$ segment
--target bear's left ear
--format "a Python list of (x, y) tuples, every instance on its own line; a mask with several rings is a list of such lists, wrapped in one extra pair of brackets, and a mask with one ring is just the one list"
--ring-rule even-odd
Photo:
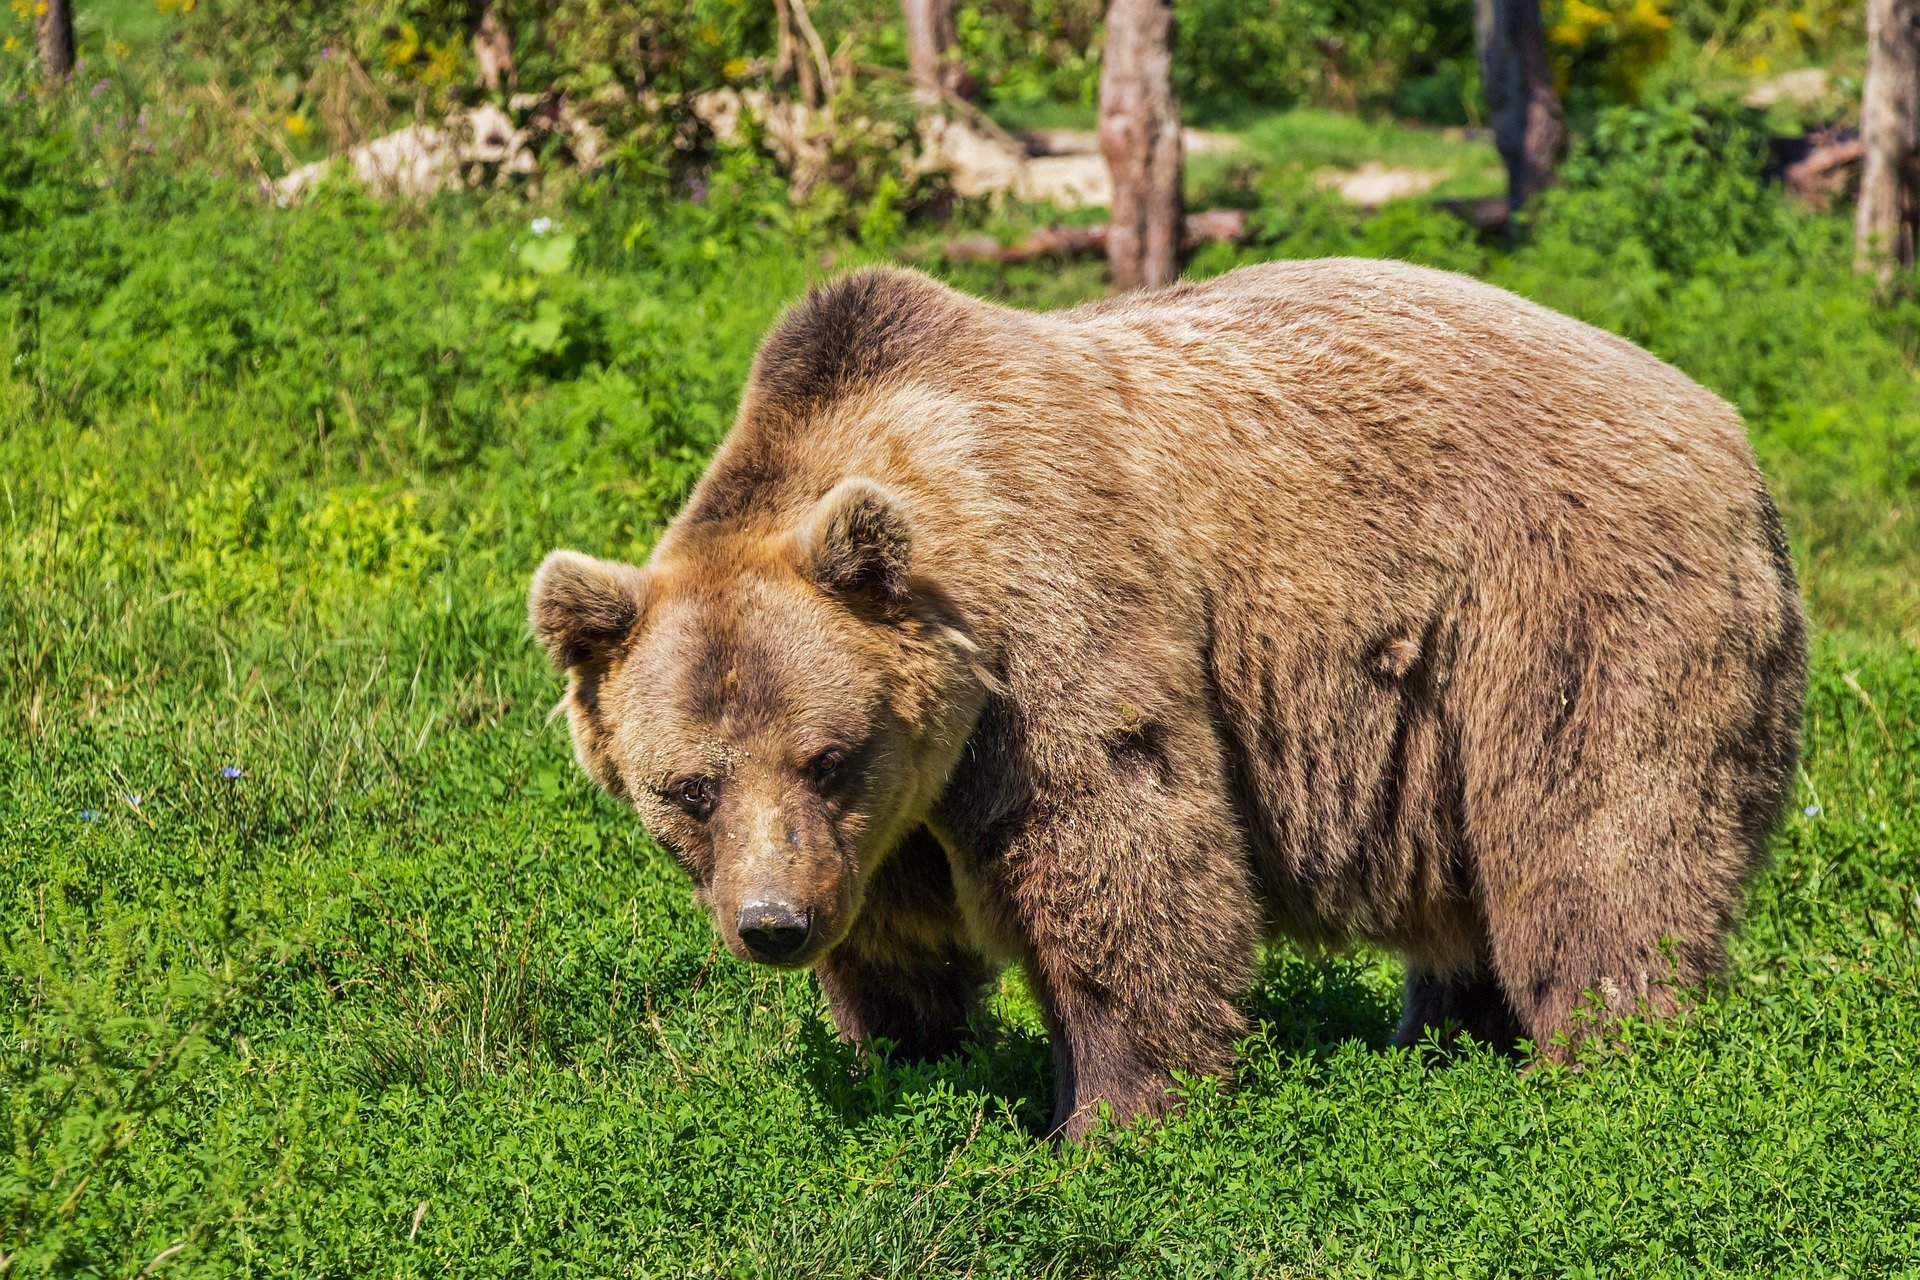
[(817, 503), (797, 532), (797, 546), (804, 567), (822, 587), (837, 594), (862, 597), (881, 605), (899, 602), (906, 595), (913, 543), (911, 521), (899, 497), (879, 483), (863, 477), (851, 477), (841, 481)]
[(598, 559), (568, 550), (557, 550), (548, 555), (534, 575), (529, 594), (529, 623), (557, 670), (566, 671), (603, 656), (627, 637), (639, 620), (647, 591), (645, 573), (630, 565)]

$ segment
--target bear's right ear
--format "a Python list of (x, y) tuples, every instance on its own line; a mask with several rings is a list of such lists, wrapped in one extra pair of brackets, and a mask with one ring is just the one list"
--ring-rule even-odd
[(625, 639), (639, 620), (646, 591), (644, 572), (630, 565), (598, 559), (568, 550), (555, 550), (543, 561), (533, 578), (529, 596), (529, 622), (557, 670), (565, 671), (598, 658)]
[(913, 551), (912, 524), (900, 499), (889, 489), (865, 477), (851, 477), (843, 480), (819, 500), (795, 535), (803, 564), (822, 587), (839, 595), (864, 597), (881, 606), (897, 604), (906, 592)]

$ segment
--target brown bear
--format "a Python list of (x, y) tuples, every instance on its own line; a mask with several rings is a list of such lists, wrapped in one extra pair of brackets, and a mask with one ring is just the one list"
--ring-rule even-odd
[(814, 290), (762, 343), (732, 432), (643, 569), (556, 550), (532, 581), (531, 627), (570, 680), (565, 703), (580, 763), (679, 858), (736, 956), (816, 971), (843, 1037), (925, 1056), (952, 1049), (996, 967), (1022, 965), (1056, 1046), (1056, 1130), (1078, 1138), (1106, 1103), (1118, 1119), (1164, 1110), (1175, 1073), (1228, 1073), (1262, 934), (1327, 945), (1363, 939), (1406, 958), (1405, 1045), (1436, 1027), (1564, 1057), (1587, 1001), (1617, 1013), (1671, 1010), (1674, 987), (1708, 977), (1791, 784), (1806, 676), (1803, 610), (1779, 520), (1732, 407), (1631, 343), (1470, 279), (1384, 261), (1277, 263), (1044, 315), (977, 301), (911, 271), (870, 268)]

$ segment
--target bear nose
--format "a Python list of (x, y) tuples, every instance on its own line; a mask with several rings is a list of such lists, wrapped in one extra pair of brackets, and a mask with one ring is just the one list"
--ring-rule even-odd
[(797, 953), (806, 943), (810, 930), (809, 914), (795, 910), (789, 903), (760, 901), (749, 903), (742, 908), (738, 920), (738, 932), (743, 942), (756, 959), (765, 962), (779, 962)]

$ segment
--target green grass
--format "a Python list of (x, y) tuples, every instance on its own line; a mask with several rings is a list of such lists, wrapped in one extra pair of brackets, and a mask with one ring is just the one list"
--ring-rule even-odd
[[(1372, 119), (1311, 107), (1274, 110), (1243, 108), (1194, 122), (1194, 126), (1232, 136), (1240, 145), (1235, 149), (1194, 154), (1188, 157), (1187, 184), (1189, 203), (1199, 208), (1223, 199), (1222, 187), (1277, 175), (1296, 180), (1330, 169), (1355, 169), (1370, 163), (1385, 167), (1443, 171), (1446, 176), (1429, 192), (1432, 198), (1476, 197), (1504, 192), (1504, 170), (1490, 140), (1468, 130), (1429, 128), (1382, 118)], [(1098, 124), (1093, 106), (1045, 101), (995, 107), (996, 122), (1012, 130), (1061, 128), (1091, 130)]]
[(107, 41), (121, 41), (135, 49), (156, 49), (178, 25), (178, 20), (160, 9), (154, 0), (92, 0), (75, 8), (76, 35), (83, 51)]
[(1368, 161), (1391, 167), (1449, 169), (1466, 172), (1500, 171), (1500, 160), (1489, 139), (1458, 130), (1424, 128), (1383, 119), (1371, 120), (1316, 108), (1301, 108), (1255, 116), (1233, 131), (1251, 151), (1276, 164), (1298, 164), (1309, 167), (1355, 168)]
[(1425, 128), (1384, 119), (1370, 119), (1314, 108), (1297, 108), (1284, 111), (1244, 113), (1228, 129), (1241, 145), (1235, 150), (1191, 156), (1187, 170), (1190, 201), (1204, 204), (1216, 199), (1235, 200), (1219, 190), (1252, 175), (1264, 180), (1312, 181), (1328, 170), (1352, 170), (1370, 164), (1385, 168), (1432, 171), (1441, 176), (1426, 192), (1427, 199), (1480, 197), (1504, 192), (1504, 171), (1491, 141), (1463, 130)]
[[(1881, 309), (1845, 269), (1844, 227), (1759, 204), (1751, 240), (1705, 245), (1660, 229), (1692, 208), (1637, 197), (1629, 168), (1577, 182), (1513, 253), (1413, 208), (1362, 221), (1297, 188), (1259, 187), (1263, 247), (1195, 265), (1331, 251), (1389, 253), (1473, 270), (1641, 340), (1740, 403), (1783, 505), (1819, 625), (1802, 782), (1770, 868), (1754, 890), (1726, 980), (1672, 1027), (1640, 1027), (1581, 1072), (1523, 1071), (1487, 1053), (1390, 1052), (1398, 964), (1374, 953), (1267, 956), (1237, 1091), (1199, 1084), (1182, 1116), (1078, 1151), (1039, 1138), (1052, 1093), (1044, 1034), (1017, 979), (1005, 982), (967, 1055), (931, 1066), (863, 1065), (835, 1041), (812, 978), (750, 969), (719, 951), (681, 876), (629, 817), (585, 782), (550, 711), (559, 689), (523, 629), (526, 576), (552, 545), (642, 557), (724, 429), (758, 334), (819, 269), (821, 244), (790, 232), (749, 170), (716, 182), (708, 205), (641, 210), (584, 192), (540, 240), (515, 202), (383, 211), (342, 195), (294, 211), (258, 207), (209, 179), (129, 181), (117, 197), (36, 159), (30, 218), (0, 201), (0, 1119), (11, 1141), (0, 1179), (0, 1248), (15, 1275), (580, 1275), (919, 1276), (1902, 1274), (1920, 1260), (1920, 890), (1919, 414), (1912, 309)], [(1051, 306), (1097, 289), (1095, 268), (952, 272), (967, 288)]]
[(1093, 130), (1097, 128), (1097, 109), (1092, 103), (1064, 102), (1047, 99), (1031, 102), (1007, 102), (991, 104), (989, 113), (996, 123), (1010, 130), (1064, 129)]

